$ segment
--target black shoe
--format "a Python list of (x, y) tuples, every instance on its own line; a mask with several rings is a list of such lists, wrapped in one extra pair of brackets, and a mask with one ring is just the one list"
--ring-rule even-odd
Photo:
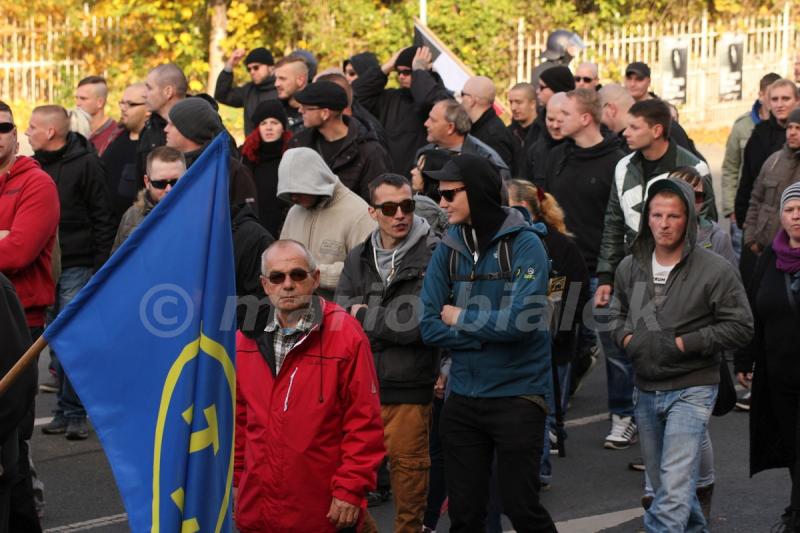
[(598, 359), (599, 348), (595, 345), (579, 356), (578, 360), (573, 363), (571, 375), (569, 396), (571, 397), (579, 391), (583, 380), (589, 374), (596, 364)]
[(379, 489), (381, 490), (367, 492), (367, 498), (366, 496), (368, 507), (373, 507), (381, 505), (387, 502), (391, 495), (391, 491), (387, 489)]
[(89, 430), (86, 418), (79, 418), (77, 419), (70, 419), (66, 427), (66, 438), (69, 440), (84, 440), (88, 438)]
[(57, 413), (50, 422), (42, 426), (42, 433), (50, 435), (62, 434), (66, 432), (68, 423), (66, 419), (63, 414)]
[(735, 406), (736, 410), (741, 411), (749, 411), (750, 409), (751, 397), (751, 393), (748, 391), (745, 395), (737, 399)]

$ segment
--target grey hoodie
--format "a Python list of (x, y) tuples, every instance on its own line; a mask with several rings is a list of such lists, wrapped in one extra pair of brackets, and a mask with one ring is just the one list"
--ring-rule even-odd
[[(614, 296), (611, 308), (612, 327), (616, 342), (622, 347), (626, 335), (633, 335), (625, 351), (634, 366), (636, 386), (645, 391), (671, 390), (718, 383), (720, 355), (723, 350), (731, 350), (747, 345), (753, 333), (753, 319), (738, 272), (726, 259), (697, 245), (697, 219), (692, 188), (685, 181), (670, 179), (657, 181), (650, 188), (646, 205), (642, 213), (640, 231), (632, 246), (632, 253), (622, 261), (616, 271)], [(654, 239), (648, 223), (650, 202), (657, 193), (666, 190), (678, 193), (684, 202), (688, 215), (682, 259), (671, 272), (663, 289), (663, 300), (656, 306), (652, 269), (652, 257), (655, 247)], [(677, 348), (676, 337), (682, 337), (684, 352)]]
[(423, 218), (415, 215), (413, 219), (412, 226), (407, 236), (396, 248), (389, 250), (385, 249), (381, 246), (380, 231), (377, 230), (372, 233), (372, 241), (374, 260), (377, 269), (380, 273), (384, 286), (389, 284), (407, 252), (420, 240), (427, 237), (430, 227), (427, 221)]

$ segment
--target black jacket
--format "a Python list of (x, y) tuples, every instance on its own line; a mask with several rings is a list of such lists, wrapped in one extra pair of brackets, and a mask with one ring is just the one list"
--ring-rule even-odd
[(385, 153), (376, 135), (362, 126), (360, 122), (349, 117), (343, 116), (343, 120), (348, 127), (348, 133), (339, 151), (331, 158), (326, 159), (321, 146), (324, 139), (316, 128), (305, 129), (290, 141), (290, 148), (305, 147), (313, 149), (321, 155), (332, 172), (337, 175), (342, 183), (369, 203), (369, 196), (368, 185), (371, 180), (387, 171)]
[(380, 397), (383, 404), (411, 403), (416, 404), (431, 403), (433, 396), (433, 387), (439, 371), (439, 350), (423, 344), (418, 326), (421, 312), (418, 303), (427, 264), (438, 241), (430, 231), (428, 237), (420, 239), (405, 255), (393, 279), (385, 289), (374, 261), (371, 236), (349, 253), (336, 290), (336, 302), (346, 308), (359, 303), (368, 304), (368, 309), (361, 309), (356, 315), (370, 340), (380, 387)]
[(254, 128), (251, 119), (252, 115), (259, 103), (265, 100), (277, 98), (277, 92), (274, 84), (275, 80), (274, 76), (269, 76), (260, 84), (248, 82), (238, 87), (233, 87), (233, 72), (222, 70), (218, 76), (215, 88), (214, 97), (218, 102), (232, 107), (243, 108), (245, 136), (249, 134)]
[(305, 129), (305, 128), (302, 116), (299, 111), (299, 109), (291, 106), (288, 100), (281, 100), (281, 102), (287, 115), (288, 121), (288, 131), (294, 136), (295, 136)]
[(776, 254), (770, 245), (758, 259), (755, 273), (748, 289), (748, 296), (755, 320), (755, 332), (750, 345), (736, 353), (735, 372), (753, 372), (752, 395), (750, 418), (750, 475), (766, 469), (785, 467), (794, 465), (796, 444), (784, 442), (779, 428), (786, 423), (796, 425), (797, 421), (779, 420), (779, 414), (787, 410), (773, 404), (773, 391), (800, 393), (800, 363), (797, 357), (797, 347), (800, 343), (800, 310), (800, 297), (795, 294), (795, 309), (791, 305), (784, 273), (776, 269)]
[(590, 272), (594, 274), (600, 249), (605, 213), (617, 163), (625, 155), (618, 147), (615, 136), (605, 137), (599, 144), (589, 148), (580, 148), (570, 139), (551, 149), (546, 161), (543, 186), (545, 190), (553, 195), (564, 211), (566, 225), (570, 232), (576, 236), (576, 243)]
[(565, 141), (563, 140), (556, 140), (551, 137), (548, 131), (544, 129), (535, 143), (527, 149), (526, 160), (526, 173), (523, 177), (533, 183), (538, 187), (544, 188), (546, 168), (545, 169), (550, 152), (556, 147)]
[(116, 228), (111, 208), (111, 200), (106, 181), (106, 171), (91, 143), (78, 133), (70, 132), (65, 146), (59, 150), (51, 152), (38, 151), (33, 156), (41, 165), (43, 170), (51, 176), (57, 185), (61, 207), (59, 235), (62, 269), (79, 266), (99, 269), (108, 257), (116, 234)]
[[(231, 205), (237, 205), (243, 203), (247, 203), (252, 206), (256, 213), (258, 210), (257, 193), (251, 172), (241, 161), (235, 157), (230, 157), (229, 162), (229, 198)], [(196, 151), (184, 153), (188, 169), (198, 159), (209, 143)], [(235, 145), (231, 151), (232, 155), (237, 153)]]
[(112, 209), (117, 226), (123, 215), (136, 199), (137, 195), (136, 183), (137, 179), (136, 172), (138, 141), (131, 140), (129, 131), (125, 131), (110, 144), (103, 153), (101, 159), (106, 169), (107, 183), (112, 202)]
[[(0, 399), (0, 464), (3, 470), (0, 474), (0, 485), (13, 478), (17, 471), (20, 434), (20, 425), (32, 408), (35, 395), (37, 370), (35, 362), (28, 366)], [(0, 375), (5, 375), (15, 364), (32, 343), (23, 310), (11, 282), (0, 272), (0, 348)]]
[(137, 178), (135, 190), (141, 190), (144, 186), (143, 178), (146, 173), (146, 162), (148, 154), (157, 147), (166, 145), (166, 135), (164, 130), (168, 122), (158, 114), (153, 113), (147, 121), (140, 135), (137, 148), (136, 177)]
[(259, 220), (271, 235), (280, 235), (281, 229), (291, 204), (277, 197), (278, 169), (282, 158), (284, 141), (282, 139), (272, 143), (261, 142), (258, 154), (258, 161), (254, 162), (242, 157), (242, 163), (251, 171), (257, 194), (258, 202), (257, 211)]
[(513, 177), (514, 153), (514, 140), (510, 132), (502, 121), (497, 115), (494, 109), (490, 107), (483, 113), (479, 119), (472, 124), (470, 134), (482, 141), (495, 150), (512, 171)]
[(528, 127), (524, 127), (519, 123), (512, 120), (511, 124), (506, 127), (511, 134), (514, 142), (513, 147), (513, 154), (512, 175), (516, 178), (523, 178), (528, 175), (526, 157), (528, 148), (534, 145), (541, 133), (543, 125), (540, 121), (536, 120)]
[[(253, 210), (245, 203), (231, 206), (233, 245), (237, 297), (241, 298), (251, 296), (254, 303), (266, 297), (260, 282), (261, 262), (261, 256), (263, 252), (275, 239), (259, 222)], [(252, 304), (250, 306), (246, 304), (237, 308), (237, 327), (241, 327), (248, 311), (252, 313), (257, 313), (257, 306)]]
[(411, 89), (385, 89), (388, 78), (378, 66), (365, 69), (353, 83), (354, 97), (382, 123), (387, 136), (389, 153), (393, 166), (391, 171), (408, 176), (412, 167), (416, 164), (414, 157), (416, 151), (426, 143), (427, 133), (424, 124), (433, 105), (436, 101), (450, 97), (450, 93), (446, 89), (437, 74), (423, 70), (415, 70), (412, 75)]
[(763, 121), (756, 125), (744, 149), (741, 176), (736, 194), (734, 207), (737, 224), (740, 228), (744, 225), (748, 210), (753, 187), (764, 163), (770, 155), (781, 149), (786, 141), (786, 129), (778, 123), (771, 113), (769, 120)]

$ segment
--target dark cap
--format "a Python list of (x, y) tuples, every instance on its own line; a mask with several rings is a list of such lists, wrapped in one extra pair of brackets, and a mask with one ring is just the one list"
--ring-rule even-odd
[(440, 170), (429, 170), (423, 169), (423, 175), (431, 180), (440, 181), (463, 181), (463, 176), (461, 172), (461, 168), (455, 163), (454, 158), (447, 162), (445, 164)]
[(417, 51), (418, 47), (414, 46), (410, 46), (412, 47), (405, 48), (398, 56), (395, 62), (395, 68), (400, 67), (412, 68), (412, 63)]
[(334, 82), (328, 81), (318, 81), (308, 85), (308, 86), (294, 95), (294, 99), (302, 105), (309, 105), (339, 111), (344, 110), (348, 104), (347, 94), (343, 88)]
[(633, 62), (628, 65), (625, 70), (625, 76), (632, 74), (634, 74), (642, 78), (651, 76), (651, 72), (650, 68), (646, 63), (642, 62)]
[(284, 108), (280, 100), (273, 98), (262, 101), (258, 104), (251, 117), (251, 122), (254, 128), (258, 127), (261, 122), (267, 118), (273, 118), (281, 122), (285, 131), (288, 130), (288, 118)]
[(563, 92), (567, 92), (575, 89), (575, 80), (574, 76), (567, 66), (558, 65), (546, 69), (541, 72), (539, 77), (554, 93)]
[(260, 47), (252, 50), (248, 53), (244, 60), (244, 64), (248, 65), (252, 63), (258, 63), (271, 66), (274, 65), (274, 59), (272, 53), (264, 47)]
[(800, 108), (795, 108), (795, 109), (791, 111), (788, 117), (787, 122), (788, 123), (800, 123)]

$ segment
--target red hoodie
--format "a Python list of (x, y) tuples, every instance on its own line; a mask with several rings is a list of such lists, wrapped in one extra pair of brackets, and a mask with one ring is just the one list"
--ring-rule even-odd
[(28, 327), (44, 326), (44, 309), (54, 303), (55, 287), (51, 270), (51, 256), (60, 217), (60, 206), (57, 188), (51, 177), (41, 169), (38, 163), (29, 157), (19, 155), (7, 173), (0, 175), (0, 231), (10, 231), (8, 235), (0, 240), (0, 271), (8, 277), (13, 284), (25, 309)]
[(384, 456), (383, 431), (375, 370), (369, 341), (357, 321), (339, 306), (318, 298), (323, 318), (289, 351), (276, 377), (266, 359), (272, 350), (260, 324), (249, 336), (239, 332), (237, 339), (237, 411), (234, 486), (238, 487), (236, 521), (238, 529), (244, 533), (334, 533), (335, 529), (326, 517), (333, 497), (361, 507), (360, 520), (366, 508), (366, 492), (375, 486), (377, 469)]

